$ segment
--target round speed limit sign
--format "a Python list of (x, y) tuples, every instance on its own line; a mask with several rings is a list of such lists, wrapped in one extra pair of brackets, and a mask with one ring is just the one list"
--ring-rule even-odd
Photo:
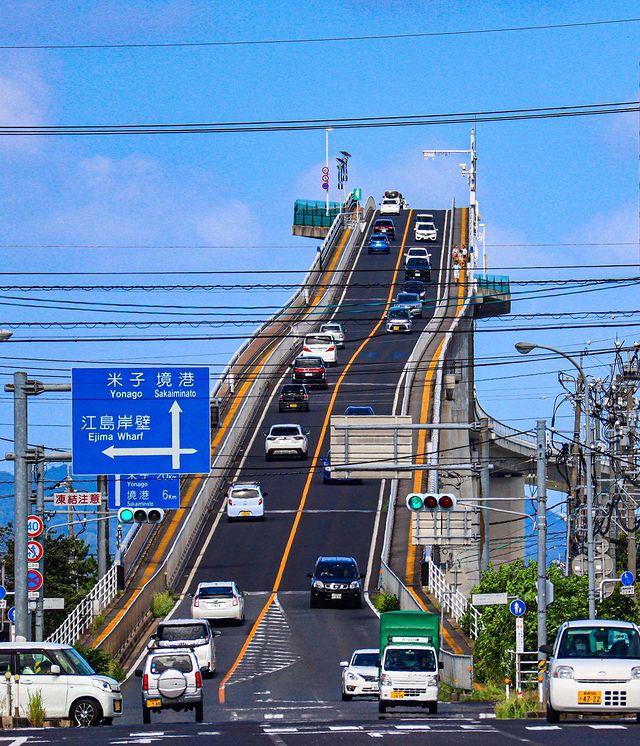
[(43, 521), (39, 516), (33, 515), (29, 515), (27, 518), (27, 534), (29, 538), (34, 538), (38, 536), (42, 533), (44, 529), (44, 525)]

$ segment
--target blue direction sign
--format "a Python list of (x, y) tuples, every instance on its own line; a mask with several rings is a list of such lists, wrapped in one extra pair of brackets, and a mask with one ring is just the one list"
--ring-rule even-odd
[(175, 474), (141, 475), (128, 474), (109, 477), (108, 486), (108, 504), (109, 510), (116, 511), (123, 507), (135, 508), (148, 507), (167, 509), (178, 509), (180, 505), (180, 476)]
[(7, 591), (5, 587), (1, 585), (0, 586), (0, 600), (2, 600), (5, 598)]
[(633, 585), (635, 580), (634, 575), (631, 571), (626, 571), (621, 574), (620, 579), (621, 585), (627, 587)]
[(210, 469), (210, 426), (209, 369), (204, 367), (119, 368), (72, 368), (72, 413), (73, 471), (77, 474), (180, 473), (208, 473)]
[(520, 617), (524, 615), (526, 611), (526, 606), (525, 602), (519, 599), (514, 599), (510, 604), (509, 609), (512, 615), (516, 617)]
[(16, 613), (16, 608), (14, 607), (10, 607), (7, 612), (7, 617), (10, 623), (14, 624), (15, 623)]

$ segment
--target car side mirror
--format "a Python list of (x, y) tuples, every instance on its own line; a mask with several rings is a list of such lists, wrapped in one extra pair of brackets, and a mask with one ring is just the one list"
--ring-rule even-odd
[(135, 672), (135, 677), (142, 678), (143, 674), (143, 670), (141, 669), (136, 669)]
[(222, 636), (222, 632), (219, 630), (214, 630), (213, 633), (213, 637), (216, 638)]
[(310, 431), (305, 431), (305, 435), (310, 435)]
[(438, 669), (441, 670), (443, 669), (444, 665), (443, 661), (439, 661), (438, 664)]
[(199, 668), (201, 674), (204, 675), (208, 674), (210, 670), (209, 667), (205, 666)]
[(543, 645), (539, 647), (539, 652), (543, 653), (543, 654), (551, 656), (553, 652), (553, 645), (547, 644)]
[(341, 661), (339, 665), (342, 667), (347, 667), (349, 664), (349, 662), (347, 661)]
[(263, 492), (263, 496), (265, 496), (265, 497), (269, 495), (269, 493), (267, 492)]
[(56, 676), (61, 674), (61, 670), (60, 666), (56, 664), (52, 664), (50, 668), (50, 674), (52, 675), (56, 675)]
[(360, 573), (359, 577), (360, 579), (364, 579), (365, 578), (365, 574), (364, 573)]
[(307, 573), (307, 577), (310, 578), (314, 577), (313, 576), (313, 574), (311, 573)]
[(188, 595), (188, 596), (192, 598), (194, 597), (194, 593), (193, 592), (189, 592)]

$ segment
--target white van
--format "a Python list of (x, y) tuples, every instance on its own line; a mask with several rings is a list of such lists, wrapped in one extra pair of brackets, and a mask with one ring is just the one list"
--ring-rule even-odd
[(216, 654), (214, 638), (221, 635), (221, 631), (213, 630), (206, 619), (190, 619), (171, 619), (160, 622), (156, 631), (152, 637), (148, 647), (152, 649), (170, 648), (175, 649), (185, 647), (192, 649), (196, 655), (200, 671), (206, 676), (213, 676), (216, 669)]
[(633, 623), (613, 620), (575, 620), (566, 622), (559, 628), (554, 645), (543, 645), (540, 650), (551, 657), (545, 682), (546, 717), (550, 723), (558, 723), (561, 714), (587, 713), (592, 715), (633, 714), (640, 718), (640, 628)]
[(99, 724), (110, 724), (123, 713), (123, 700), (119, 682), (112, 678), (95, 673), (87, 661), (72, 646), (45, 642), (0, 642), (0, 670), (3, 674), (10, 673), (9, 686), (0, 686), (0, 707), (3, 713), (18, 707), (21, 716), (27, 717), (30, 696), (40, 693), (47, 718), (69, 718), (78, 726), (95, 726)]
[(313, 333), (305, 336), (301, 354), (304, 356), (317, 356), (321, 357), (326, 365), (335, 365), (337, 362), (337, 344), (332, 334)]

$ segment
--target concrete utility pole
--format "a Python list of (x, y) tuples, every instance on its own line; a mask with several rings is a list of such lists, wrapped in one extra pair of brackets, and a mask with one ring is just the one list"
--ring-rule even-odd
[(101, 474), (97, 478), (97, 486), (98, 490), (101, 494), (101, 502), (97, 517), (104, 519), (97, 522), (97, 543), (98, 579), (101, 579), (106, 574), (108, 567), (109, 548), (108, 529), (108, 519), (107, 494), (108, 488), (107, 481), (107, 477)]
[[(489, 422), (488, 418), (480, 418), (480, 443), (481, 465), (480, 477), (481, 485), (481, 493), (483, 504), (485, 508), (489, 508), (490, 478), (490, 435)], [(481, 512), (482, 525), (484, 529), (483, 536), (480, 563), (480, 568), (481, 572), (488, 568), (490, 560), (490, 515), (487, 509)]]
[(31, 629), (28, 606), (27, 573), (27, 519), (29, 507), (29, 477), (30, 471), (27, 461), (27, 373), (23, 371), (14, 372), (13, 381), (14, 405), (14, 450), (15, 454), (14, 473), (14, 559), (15, 627), (16, 636), (20, 636), (27, 640), (31, 640)]
[[(547, 553), (546, 549), (547, 535), (547, 517), (546, 513), (547, 505), (546, 481), (547, 477), (546, 440), (546, 420), (538, 420), (536, 428), (537, 451), (536, 456), (537, 515), (538, 531), (537, 556), (537, 586), (538, 608), (537, 616), (538, 624), (538, 649), (547, 642), (547, 603), (546, 592), (547, 570)], [(542, 661), (546, 658), (545, 654), (538, 652), (538, 659)]]

